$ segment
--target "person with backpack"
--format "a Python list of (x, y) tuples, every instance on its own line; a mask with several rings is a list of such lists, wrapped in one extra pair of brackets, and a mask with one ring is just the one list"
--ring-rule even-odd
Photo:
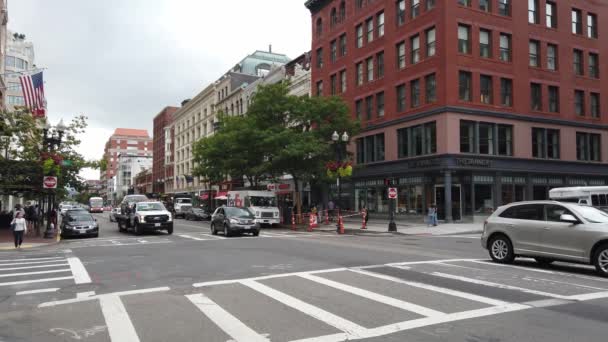
[(11, 226), (13, 231), (15, 248), (20, 249), (23, 241), (23, 237), (27, 232), (27, 226), (26, 221), (22, 212), (21, 211), (17, 211), (16, 215), (12, 222), (11, 221)]

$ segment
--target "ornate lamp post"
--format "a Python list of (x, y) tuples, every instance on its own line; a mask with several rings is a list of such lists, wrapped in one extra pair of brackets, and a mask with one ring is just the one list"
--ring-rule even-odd
[[(52, 126), (47, 120), (43, 128), (43, 150), (51, 155), (60, 147), (64, 135), (67, 128), (61, 119), (59, 123), (55, 126)], [(55, 194), (56, 190), (51, 190), (48, 197), (47, 212), (47, 224), (44, 238), (53, 238), (55, 234), (51, 227), (52, 215), (52, 211), (55, 207)]]
[[(334, 145), (335, 150), (336, 160), (339, 163), (341, 163), (343, 158), (342, 151), (343, 146), (349, 141), (349, 135), (345, 132), (341, 135), (335, 130), (331, 137), (331, 139)], [(341, 211), (341, 177), (340, 172), (337, 172), (337, 178), (338, 204), (338, 214), (340, 217)], [(339, 223), (337, 228), (339, 231)]]

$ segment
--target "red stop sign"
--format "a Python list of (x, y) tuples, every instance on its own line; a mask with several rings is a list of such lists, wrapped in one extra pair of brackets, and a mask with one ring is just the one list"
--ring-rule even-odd
[(43, 178), (43, 187), (46, 188), (56, 188), (57, 186), (57, 177), (47, 176)]
[(398, 195), (397, 194), (397, 188), (389, 188), (388, 191), (388, 198), (391, 199), (396, 199)]

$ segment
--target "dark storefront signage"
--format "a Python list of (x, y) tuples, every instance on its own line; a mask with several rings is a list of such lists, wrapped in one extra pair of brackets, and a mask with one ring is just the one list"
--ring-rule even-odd
[(492, 167), (492, 162), (493, 161), (484, 159), (466, 158), (456, 158), (456, 164), (457, 166), (466, 167), (484, 167), (488, 168)]
[(408, 168), (412, 169), (421, 168), (427, 168), (439, 166), (441, 164), (441, 160), (439, 159), (428, 159), (424, 160), (420, 160), (412, 161), (408, 162)]

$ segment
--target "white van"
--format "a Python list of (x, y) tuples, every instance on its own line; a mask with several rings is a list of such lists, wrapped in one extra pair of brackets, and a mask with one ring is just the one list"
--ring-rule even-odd
[(255, 217), (255, 222), (261, 225), (272, 225), (280, 223), (280, 218), (276, 195), (273, 191), (269, 191), (239, 190), (241, 191), (229, 191), (227, 195), (227, 206), (232, 207), (238, 207), (247, 208)]
[(549, 195), (550, 199), (563, 202), (568, 202), (577, 203), (583, 205), (587, 205), (602, 209), (608, 209), (608, 186), (591, 186), (587, 187), (574, 187), (554, 188), (549, 191)]

